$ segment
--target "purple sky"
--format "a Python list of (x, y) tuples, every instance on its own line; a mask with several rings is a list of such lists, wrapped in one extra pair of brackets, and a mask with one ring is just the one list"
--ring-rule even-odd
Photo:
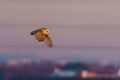
[[(30, 54), (34, 54), (41, 57), (46, 58), (54, 59), (65, 58), (71, 60), (77, 59), (90, 60), (99, 59), (104, 62), (105, 61), (106, 62), (110, 60), (112, 61), (116, 61), (116, 63), (119, 59), (120, 53), (120, 36), (119, 38), (120, 30), (120, 14), (120, 1), (114, 0), (116, 1), (108, 0), (90, 0), (92, 1), (87, 0), (83, 0), (77, 1), (77, 0), (66, 2), (62, 1), (58, 2), (54, 0), (50, 1), (45, 0), (36, 0), (32, 1), (24, 0), (19, 0), (17, 1), (13, 0), (9, 1), (5, 0), (6, 1), (0, 1), (0, 49), (0, 53), (21, 54), (21, 53)], [(54, 48), (48, 48), (44, 43), (40, 43), (36, 41), (34, 37), (30, 35), (30, 32), (43, 26), (47, 27), (50, 29), (50, 33), (54, 44)]]

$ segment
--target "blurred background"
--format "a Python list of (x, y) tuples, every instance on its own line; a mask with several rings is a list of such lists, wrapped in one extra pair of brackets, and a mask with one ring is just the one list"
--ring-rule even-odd
[[(34, 78), (43, 77), (69, 77), (96, 78), (100, 78), (104, 77), (111, 78), (119, 77), (120, 73), (119, 69), (120, 67), (120, 36), (119, 38), (120, 30), (120, 1), (116, 0), (65, 0), (67, 1), (61, 0), (50, 0), (52, 1), (46, 0), (8, 0), (0, 0), (0, 67), (1, 69), (0, 74), (0, 78), (9, 80), (10, 79), (27, 78), (31, 76), (31, 74)], [(37, 29), (42, 27), (46, 27), (50, 30), (50, 34), (53, 42), (53, 47), (51, 48), (47, 47), (44, 43), (40, 43), (36, 41), (34, 37), (30, 35), (30, 32)], [(26, 67), (28, 69), (25, 71)], [(17, 73), (19, 75), (14, 75)]]

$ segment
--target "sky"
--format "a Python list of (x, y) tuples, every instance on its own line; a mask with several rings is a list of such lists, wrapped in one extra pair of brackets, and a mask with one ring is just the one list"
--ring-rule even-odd
[[(62, 60), (77, 61), (81, 60), (86, 61), (93, 61), (97, 60), (102, 62), (103, 63), (110, 61), (118, 62), (119, 64), (120, 48), (120, 36), (119, 38), (120, 30), (120, 1), (116, 0), (65, 0), (67, 1), (61, 0), (25, 0), (0, 0), (0, 51), (0, 55), (5, 55), (7, 58), (10, 54), (13, 55), (27, 55), (36, 56), (41, 58), (57, 60)], [(53, 41), (53, 48), (48, 48), (44, 43), (40, 43), (36, 41), (34, 37), (30, 35), (30, 32), (41, 27), (45, 27), (49, 28), (51, 37)]]
[(98, 25), (119, 25), (120, 14), (119, 7), (120, 1), (116, 0), (112, 1), (114, 0), (66, 0), (64, 3), (64, 0), (58, 1), (60, 0), (50, 0), (52, 1), (47, 0), (43, 1), (45, 0), (16, 0), (2, 0), (4, 1), (0, 1), (0, 15), (1, 21), (0, 19), (1, 24), (31, 24), (39, 24), (64, 25), (93, 25), (91, 24)]

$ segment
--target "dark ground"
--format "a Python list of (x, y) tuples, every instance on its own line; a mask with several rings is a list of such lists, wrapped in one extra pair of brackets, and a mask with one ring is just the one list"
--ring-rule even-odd
[[(120, 78), (90, 78), (92, 79), (88, 78), (84, 79), (80, 78), (37, 78), (27, 77), (29, 78), (25, 77), (27, 78), (17, 77), (16, 78), (12, 78), (9, 80), (120, 80)], [(1, 80), (6, 80), (4, 79), (0, 79)]]

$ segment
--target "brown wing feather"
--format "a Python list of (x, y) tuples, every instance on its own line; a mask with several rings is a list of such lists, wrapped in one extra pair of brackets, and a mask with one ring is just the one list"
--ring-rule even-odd
[(53, 45), (51, 38), (49, 35), (46, 35), (44, 40), (45, 44), (49, 47), (52, 47)]

